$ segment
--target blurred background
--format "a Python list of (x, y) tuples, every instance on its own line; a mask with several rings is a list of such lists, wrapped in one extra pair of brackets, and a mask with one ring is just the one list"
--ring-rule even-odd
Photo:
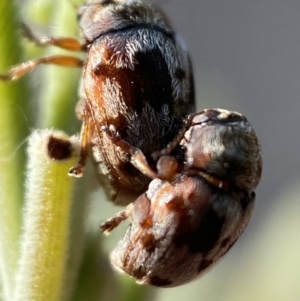
[[(256, 191), (257, 201), (254, 215), (244, 234), (224, 258), (214, 268), (201, 278), (181, 287), (169, 289), (151, 289), (149, 300), (164, 301), (175, 300), (204, 301), (250, 301), (254, 300), (273, 301), (300, 301), (300, 154), (300, 22), (300, 1), (296, 0), (281, 1), (277, 0), (252, 1), (168, 0), (154, 2), (166, 12), (178, 33), (183, 37), (190, 51), (194, 69), (197, 98), (197, 110), (220, 107), (241, 112), (250, 120), (258, 135), (262, 145), (264, 162), (262, 180)], [(37, 34), (59, 33), (69, 29), (68, 35), (76, 36), (76, 8), (67, 0), (59, 0), (60, 9), (47, 15), (47, 7), (53, 7), (50, 0), (28, 1), (21, 8), (22, 19), (38, 25)], [(96, 232), (100, 223), (120, 209), (105, 201), (100, 189), (96, 183), (89, 183), (92, 194), (86, 210), (87, 228)], [(79, 123), (75, 121), (74, 106), (76, 102), (76, 88), (71, 92), (66, 92), (73, 99), (67, 111), (73, 118), (71, 123), (64, 118), (56, 124), (47, 123), (43, 117), (28, 119), (28, 127), (39, 126), (64, 128), (70, 135), (79, 131)], [(40, 94), (34, 93), (29, 107), (41, 106), (41, 97), (58, 99), (55, 95), (50, 75), (42, 82), (36, 72), (31, 79), (31, 90), (40, 89)], [(102, 241), (101, 245), (104, 255), (94, 251), (93, 256), (104, 256), (113, 248), (123, 233), (124, 227), (104, 239), (98, 232), (93, 236)], [(31, 45), (23, 44), (27, 52), (42, 54)], [(54, 103), (43, 101), (42, 106), (52, 108)], [(71, 20), (70, 25), (66, 30), (66, 19)], [(107, 292), (106, 300), (113, 300), (111, 295)], [(60, 12), (65, 5), (67, 13)], [(142, 296), (131, 300), (144, 300)], [(107, 262), (104, 269), (109, 269)]]

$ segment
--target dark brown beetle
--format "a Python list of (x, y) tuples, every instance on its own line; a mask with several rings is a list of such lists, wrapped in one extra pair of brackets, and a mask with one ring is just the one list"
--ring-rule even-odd
[[(130, 147), (124, 142), (117, 143), (132, 154), (132, 164), (153, 179), (146, 192), (142, 194), (122, 212), (110, 219), (101, 226), (104, 232), (108, 233), (129, 217), (131, 223), (127, 229), (125, 234), (111, 255), (112, 264), (118, 269), (136, 278), (137, 282), (150, 284), (155, 286), (168, 287), (177, 286), (188, 282), (199, 276), (228, 251), (244, 230), (250, 220), (254, 206), (255, 198), (254, 190), (258, 184), (261, 176), (262, 163), (260, 143), (252, 127), (245, 117), (238, 113), (220, 109), (208, 109), (194, 115), (188, 120), (187, 125), (182, 133), (180, 142), (171, 143), (168, 148), (154, 155), (161, 156), (158, 161), (156, 170), (151, 169), (141, 151), (135, 148)], [(178, 144), (184, 155), (184, 160), (168, 155)]]

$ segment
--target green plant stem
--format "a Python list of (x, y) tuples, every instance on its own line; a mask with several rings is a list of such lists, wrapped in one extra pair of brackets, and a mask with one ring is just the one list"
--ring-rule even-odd
[[(29, 160), (28, 166), (26, 200), (24, 212), (24, 232), (22, 236), (21, 245), (20, 264), (16, 279), (15, 295), (13, 300), (18, 301), (59, 301), (62, 293), (62, 286), (67, 256), (69, 233), (69, 225), (70, 209), (72, 197), (73, 179), (67, 175), (69, 168), (75, 164), (78, 158), (79, 150), (79, 146), (77, 145), (70, 158), (58, 161), (49, 158), (49, 148), (48, 144), (50, 137), (54, 136), (58, 138), (67, 141), (67, 137), (60, 132), (56, 131), (44, 130), (46, 131), (37, 131), (32, 134), (29, 140), (29, 146), (28, 150)], [(71, 146), (75, 145), (74, 141)]]
[[(20, 149), (20, 145), (29, 131), (24, 115), (29, 116), (25, 112), (26, 100), (29, 95), (23, 81), (16, 83), (0, 82), (0, 197), (0, 274), (4, 300), (11, 301), (14, 288), (14, 280), (18, 257), (19, 241), (20, 230), (22, 197), (23, 189), (23, 179), (24, 153)], [(19, 26), (17, 21), (18, 13), (16, 9), (15, 1), (7, 0), (2, 0), (0, 3), (0, 72), (4, 73), (15, 63), (22, 61), (22, 53), (20, 45)]]

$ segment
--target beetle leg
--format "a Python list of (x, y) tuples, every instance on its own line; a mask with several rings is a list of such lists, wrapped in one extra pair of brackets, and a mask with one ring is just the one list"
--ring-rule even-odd
[(151, 154), (151, 157), (155, 160), (159, 160), (157, 159), (163, 156), (169, 155), (180, 142), (184, 136), (187, 130), (191, 125), (193, 121), (193, 119), (196, 114), (189, 114), (191, 115), (187, 116), (181, 130), (179, 132), (177, 136), (164, 148), (160, 150), (156, 151)]
[(121, 138), (119, 134), (113, 126), (102, 126), (101, 130), (106, 133), (107, 136), (124, 152), (131, 155), (131, 156), (130, 160), (133, 166), (134, 166), (144, 174), (151, 178), (156, 178), (158, 177), (157, 173), (153, 171), (153, 170), (148, 163), (146, 158), (142, 151), (138, 148), (131, 145), (127, 142)]
[(74, 51), (85, 51), (86, 49), (85, 45), (83, 45), (77, 40), (73, 38), (65, 37), (47, 37), (37, 38), (32, 32), (28, 26), (24, 23), (22, 25), (22, 32), (25, 37), (36, 44), (37, 45), (42, 47), (51, 45), (54, 46), (67, 50)]
[(134, 206), (133, 202), (126, 207), (126, 209), (116, 214), (117, 215), (109, 219), (105, 222), (101, 224), (100, 228), (101, 228), (103, 233), (106, 234), (108, 234), (118, 226), (119, 226), (119, 224), (127, 219), (131, 214), (134, 207)]
[(80, 157), (78, 162), (76, 166), (70, 169), (68, 174), (71, 176), (77, 177), (81, 177), (83, 173), (83, 170), (86, 164), (87, 156), (87, 144), (88, 138), (87, 140), (88, 128), (88, 122), (84, 122), (82, 126), (80, 141), (81, 147)]
[(55, 65), (67, 67), (82, 67), (84, 62), (80, 59), (75, 57), (62, 55), (54, 55), (52, 56), (48, 56), (35, 60), (24, 62), (21, 64), (14, 67), (4, 74), (0, 74), (0, 80), (7, 81), (13, 81), (18, 79), (27, 73), (33, 70), (40, 65), (43, 64)]

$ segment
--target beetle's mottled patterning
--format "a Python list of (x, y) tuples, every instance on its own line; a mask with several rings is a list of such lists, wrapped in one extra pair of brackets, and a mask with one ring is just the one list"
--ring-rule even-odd
[(27, 62), (13, 68), (6, 74), (0, 74), (0, 80), (15, 80), (42, 64), (52, 64), (73, 67), (83, 67), (80, 89), (80, 100), (77, 106), (77, 115), (83, 122), (81, 133), (81, 158), (77, 166), (70, 170), (70, 175), (81, 176), (88, 155), (94, 164), (98, 180), (104, 187), (110, 199), (119, 204), (128, 204), (146, 190), (150, 180), (130, 164), (130, 156), (117, 147), (102, 129), (107, 127), (132, 145), (142, 150), (153, 168), (156, 163), (150, 158), (151, 153), (165, 147), (175, 137), (182, 126), (184, 118), (194, 110), (194, 91), (192, 70), (187, 51), (183, 42), (171, 28), (169, 22), (162, 12), (149, 3), (139, 0), (90, 0), (79, 9), (78, 17), (83, 43), (71, 38), (48, 38), (36, 39), (28, 28), (24, 27), (26, 36), (40, 46), (52, 45), (74, 51), (83, 51), (87, 53), (85, 61), (71, 56), (55, 55)]
[(100, 226), (105, 233), (109, 233), (123, 221), (129, 218), (131, 222), (125, 234), (111, 255), (112, 264), (118, 269), (136, 278), (137, 282), (163, 287), (177, 286), (191, 281), (215, 263), (235, 242), (248, 224), (254, 207), (255, 195), (254, 191), (260, 180), (262, 164), (260, 145), (256, 135), (246, 118), (238, 113), (220, 109), (209, 109), (187, 117), (194, 109), (194, 91), (192, 70), (188, 54), (183, 42), (172, 30), (168, 21), (162, 12), (150, 4), (141, 0), (90, 0), (79, 9), (78, 17), (83, 43), (71, 38), (50, 38), (36, 39), (28, 28), (24, 27), (26, 36), (41, 46), (52, 45), (73, 51), (83, 51), (87, 54), (85, 60), (66, 55), (54, 55), (27, 62), (13, 68), (7, 74), (0, 74), (0, 80), (15, 80), (42, 64), (50, 64), (73, 67), (84, 67), (79, 90), (80, 96), (76, 111), (83, 123), (81, 133), (81, 156), (77, 166), (70, 170), (70, 175), (81, 176), (88, 156), (93, 162), (99, 182), (103, 185), (110, 199), (119, 204), (128, 205), (126, 209)]
[(183, 119), (194, 109), (194, 93), (192, 72), (187, 52), (182, 41), (171, 29), (168, 21), (160, 11), (146, 2), (137, 0), (121, 1), (90, 1), (80, 9), (79, 20), (88, 54), (84, 68), (81, 89), (81, 97), (84, 104), (79, 106), (79, 115), (83, 122), (82, 138), (83, 146), (91, 157), (97, 171), (99, 181), (109, 188), (109, 195), (116, 203), (127, 204), (147, 189), (149, 178), (141, 173), (130, 164), (128, 156), (101, 130), (102, 126), (108, 126), (130, 144), (141, 149), (152, 165), (150, 154), (166, 146), (177, 134), (183, 123)]
[[(102, 225), (102, 229), (108, 233), (122, 221), (129, 217), (131, 222), (123, 238), (111, 255), (112, 264), (118, 269), (136, 278), (139, 283), (146, 283), (163, 287), (171, 287), (180, 285), (190, 281), (198, 276), (225, 254), (238, 238), (248, 224), (254, 207), (255, 195), (254, 191), (260, 179), (262, 164), (260, 145), (255, 132), (245, 117), (238, 113), (219, 109), (209, 109), (192, 116), (179, 144), (184, 155), (182, 161), (169, 155), (163, 155), (158, 161), (156, 171), (151, 172), (147, 175), (153, 179), (146, 192), (139, 196), (136, 201), (119, 214), (117, 218), (112, 218)], [(139, 150), (133, 149), (132, 163), (136, 166), (142, 166), (141, 170), (145, 172), (149, 167), (142, 165), (147, 164)], [(174, 170), (174, 160), (178, 161), (176, 167)], [(164, 163), (160, 164), (161, 159)]]

